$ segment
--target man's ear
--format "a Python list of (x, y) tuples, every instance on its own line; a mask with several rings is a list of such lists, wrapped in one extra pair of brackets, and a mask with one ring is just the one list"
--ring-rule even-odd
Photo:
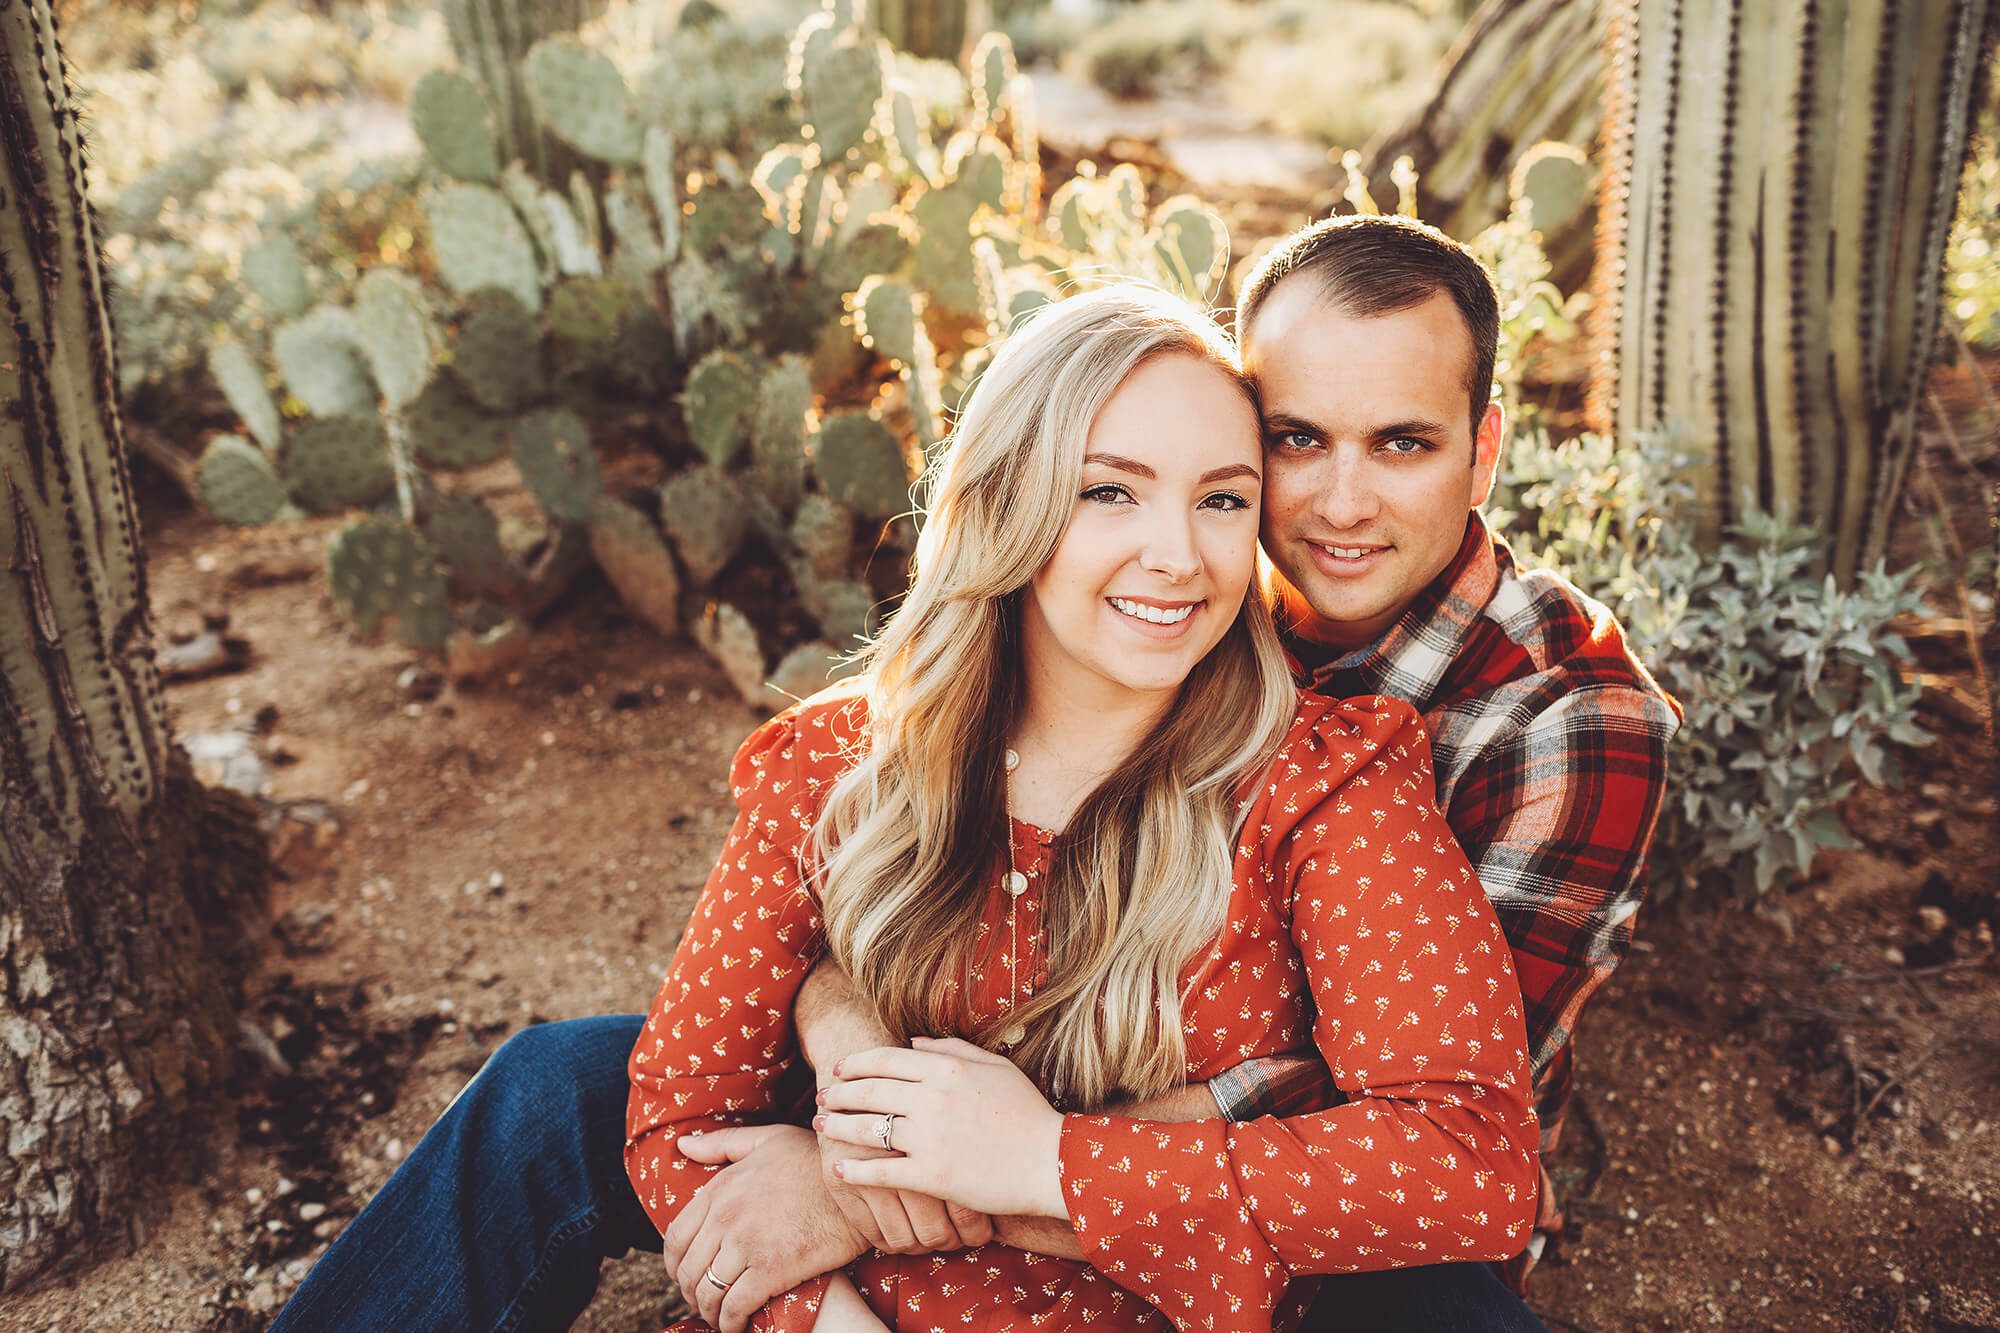
[(1504, 433), (1504, 413), (1500, 402), (1490, 402), (1481, 420), (1474, 441), (1472, 504), (1474, 508), (1483, 506), (1489, 497), (1495, 481)]

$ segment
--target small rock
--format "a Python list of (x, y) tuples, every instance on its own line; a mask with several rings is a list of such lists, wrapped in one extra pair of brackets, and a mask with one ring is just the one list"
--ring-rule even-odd
[(397, 678), (397, 687), (411, 699), (420, 702), (428, 702), (434, 699), (443, 691), (444, 679), (440, 673), (428, 667), (418, 664), (413, 664), (404, 669)]
[(1934, 936), (1944, 931), (1950, 922), (1943, 908), (1933, 905), (1925, 905), (1918, 910), (1919, 926), (1926, 936)]
[(306, 1223), (316, 1222), (325, 1216), (327, 1209), (326, 1204), (319, 1202), (307, 1202), (300, 1205), (298, 1209), (298, 1216), (300, 1221)]
[(333, 907), (323, 903), (309, 903), (290, 909), (279, 917), (273, 928), (287, 957), (323, 954), (332, 947), (331, 930), (334, 914)]
[(254, 1285), (244, 1298), (246, 1307), (256, 1314), (269, 1314), (277, 1309), (282, 1298), (276, 1283), (272, 1278), (266, 1277)]
[(247, 731), (233, 728), (221, 731), (186, 733), (181, 742), (192, 763), (195, 774), (205, 785), (225, 787), (253, 797), (262, 797), (269, 783), (268, 772), (256, 749), (253, 738)]

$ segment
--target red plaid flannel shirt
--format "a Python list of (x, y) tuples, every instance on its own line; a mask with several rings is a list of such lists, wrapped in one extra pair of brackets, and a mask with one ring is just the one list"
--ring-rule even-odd
[[(1628, 953), (1636, 911), (1645, 888), (1644, 863), (1664, 794), (1667, 745), (1678, 727), (1681, 709), (1630, 654), (1611, 612), (1553, 573), (1517, 571), (1511, 549), (1474, 513), (1455, 559), (1380, 641), (1300, 673), (1303, 685), (1328, 696), (1386, 694), (1412, 702), (1429, 725), (1440, 805), (1482, 881), (1510, 943), (1521, 986), (1544, 1155), (1558, 1140), (1571, 1087), (1573, 1031), (1582, 1007)], [(1319, 1063), (1275, 1059), (1244, 1065), (1210, 1082), (1218, 1103), (1231, 1119), (1314, 1110), (1344, 1100)], [(1545, 1171), (1537, 1231), (1559, 1229), (1562, 1214)], [(1542, 1245), (1539, 1236), (1529, 1252), (1508, 1267), (1517, 1288)]]

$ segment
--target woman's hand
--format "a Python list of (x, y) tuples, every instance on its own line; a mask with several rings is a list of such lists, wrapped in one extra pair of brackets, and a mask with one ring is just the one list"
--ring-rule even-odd
[(813, 1125), (825, 1137), (864, 1147), (883, 1148), (880, 1132), (885, 1116), (892, 1116), (888, 1158), (835, 1162), (834, 1171), (849, 1184), (921, 1192), (989, 1215), (1067, 1217), (1060, 1187), (1060, 1142), (1063, 1119), (1025, 1074), (1006, 1059), (962, 1040), (915, 1038), (910, 1049), (883, 1046), (842, 1060), (834, 1069), (835, 1079), (818, 1096), (823, 1109)]
[(823, 1185), (854, 1230), (875, 1249), (892, 1254), (942, 1253), (982, 1245), (995, 1238), (995, 1222), (986, 1214), (921, 1193), (862, 1187), (840, 1177), (844, 1163), (896, 1156), (878, 1147), (863, 1147), (819, 1135)]
[(723, 1333), (740, 1333), (754, 1314), (770, 1300), (815, 1277), (840, 1268), (867, 1250), (821, 1185), (817, 1146), (812, 1134), (798, 1126), (770, 1125), (719, 1129), (682, 1137), (676, 1146), (690, 1160), (727, 1166), (701, 1186), (662, 1238), (666, 1267), (702, 1318)]

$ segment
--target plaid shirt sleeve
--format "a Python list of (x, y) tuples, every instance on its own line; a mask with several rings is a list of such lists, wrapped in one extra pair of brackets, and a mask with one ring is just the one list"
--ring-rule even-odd
[(1239, 1123), (1265, 1116), (1298, 1116), (1342, 1105), (1349, 1099), (1332, 1081), (1330, 1071), (1316, 1051), (1292, 1055), (1276, 1055), (1248, 1060), (1209, 1080), (1208, 1084), (1224, 1119)]
[(1678, 713), (1665, 697), (1630, 687), (1604, 686), (1567, 693), (1509, 738), (1486, 749), (1462, 777), (1454, 793), (1451, 823), (1466, 848), (1510, 942), (1523, 995), (1530, 1059), (1545, 1154), (1556, 1144), (1571, 1091), (1571, 1039), (1580, 1010), (1628, 953), (1635, 917), (1646, 886), (1645, 861), (1665, 793), (1666, 748), (1678, 725)]

